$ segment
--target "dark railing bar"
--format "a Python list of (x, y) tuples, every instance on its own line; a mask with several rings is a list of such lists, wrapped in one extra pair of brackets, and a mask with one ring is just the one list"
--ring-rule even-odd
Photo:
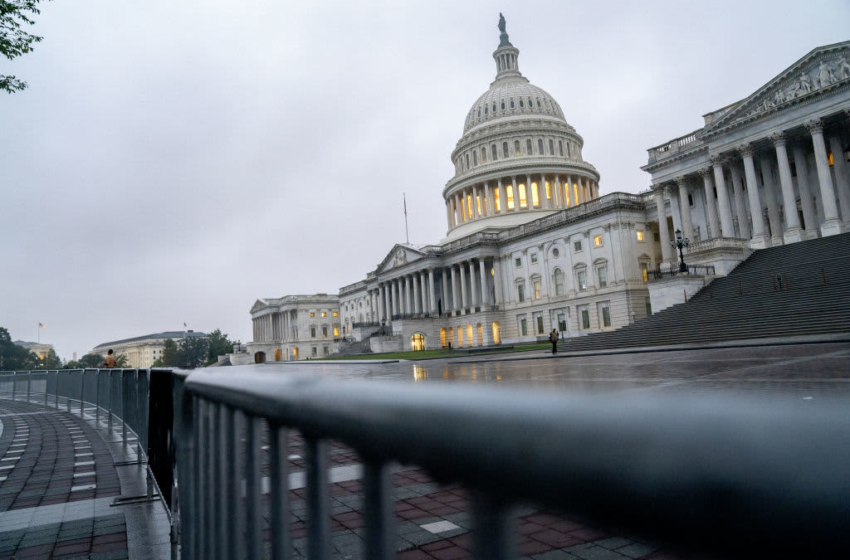
[(396, 556), (396, 538), (394, 505), (392, 493), (392, 472), (388, 464), (379, 460), (369, 460), (365, 462), (363, 476), (364, 502), (364, 508), (366, 529), (365, 542), (367, 558), (377, 560), (393, 560)]
[(515, 521), (510, 508), (481, 492), (473, 492), (472, 499), (473, 533), (472, 531), (474, 559), (479, 560), (514, 560), (518, 557), (516, 542), (516, 532)]
[(236, 543), (234, 532), (235, 521), (234, 514), (238, 501), (233, 482), (236, 478), (235, 471), (235, 461), (234, 457), (237, 445), (234, 429), (234, 411), (228, 406), (222, 404), (219, 455), (219, 461), (221, 465), (221, 478), (219, 484), (220, 488), (223, 493), (223, 508), (219, 528), (221, 543), (221, 557), (227, 559), (236, 557), (235, 547)]
[(261, 424), (262, 420), (258, 417), (248, 415), (246, 419), (246, 435), (245, 439), (246, 447), (246, 485), (246, 495), (245, 506), (247, 510), (247, 522), (246, 537), (248, 541), (248, 559), (255, 560), (261, 558), (262, 550), (262, 532), (261, 467)]
[(270, 424), (269, 429), (271, 492), (269, 500), (271, 511), (272, 558), (276, 560), (289, 560), (291, 556), (291, 531), (289, 519), (288, 460), (288, 429), (277, 424)]
[(205, 558), (211, 558), (215, 555), (214, 528), (214, 520), (215, 509), (214, 496), (215, 480), (213, 476), (215, 458), (213, 445), (214, 437), (214, 428), (216, 421), (216, 412), (219, 404), (207, 401), (204, 406), (204, 436), (201, 442), (203, 446), (203, 457), (204, 463), (203, 468), (204, 484), (203, 488), (204, 506), (203, 516), (204, 522), (204, 534)]
[(213, 542), (213, 558), (225, 559), (225, 549), (222, 541), (223, 537), (222, 516), (226, 506), (223, 493), (222, 480), (223, 465), (221, 460), (222, 454), (222, 419), (225, 413), (225, 404), (215, 404), (212, 422), (210, 449), (210, 459), (213, 463), (211, 476), (212, 484), (212, 517), (211, 530), (207, 539)]
[(247, 513), (243, 504), (243, 484), (246, 466), (245, 454), (246, 448), (245, 443), (246, 417), (243, 411), (238, 408), (233, 409), (233, 445), (232, 449), (234, 460), (233, 474), (234, 478), (230, 484), (234, 493), (232, 500), (234, 507), (232, 511), (234, 515), (233, 532), (233, 544), (235, 551), (233, 558), (240, 560), (247, 560)]
[(304, 440), (305, 456), (305, 468), (307, 480), (307, 501), (308, 513), (307, 530), (307, 543), (308, 557), (312, 560), (325, 560), (329, 558), (328, 551), (328, 544), (330, 537), (329, 514), (330, 516), (329, 497), (328, 471), (329, 465), (327, 440), (319, 439), (312, 435), (305, 434)]
[(183, 511), (195, 513), (187, 516), (190, 522), (189, 527), (188, 543), (190, 547), (187, 557), (194, 558), (201, 555), (200, 541), (201, 537), (200, 532), (201, 493), (200, 488), (201, 481), (200, 468), (200, 445), (199, 441), (200, 429), (200, 407), (203, 400), (196, 396), (192, 398), (191, 415), (192, 420), (189, 428), (191, 432), (190, 467), (189, 465), (190, 480), (186, 481), (189, 492), (187, 502), (192, 504)]

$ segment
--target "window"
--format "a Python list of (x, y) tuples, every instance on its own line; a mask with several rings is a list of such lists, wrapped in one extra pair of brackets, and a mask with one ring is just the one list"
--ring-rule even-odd
[(537, 334), (540, 335), (544, 334), (544, 326), (543, 319), (542, 315), (538, 314), (536, 318)]
[(597, 247), (602, 247), (603, 245), (603, 240), (602, 235), (597, 235), (593, 237), (594, 246)]
[(517, 157), (521, 156), (521, 152), (520, 143), (517, 139), (514, 143), (515, 149), (515, 156)]
[(690, 207), (694, 207), (694, 201), (693, 196), (692, 194), (688, 194), (688, 198), (689, 204)]
[(314, 358), (318, 356), (318, 351), (317, 347), (312, 347), (312, 357), (314, 357)]
[(336, 311), (334, 311), (333, 314), (334, 317), (337, 317), (338, 316), (338, 312)]
[(473, 151), (473, 166), (477, 166), (478, 164), (477, 151)]
[(516, 258), (515, 261), (515, 266), (518, 268), (522, 266), (522, 262), (521, 258)]
[(411, 347), (413, 351), (421, 351), (425, 350), (425, 339), (424, 335), (420, 333), (417, 333), (412, 336), (411, 341)]
[[(325, 317), (327, 316), (327, 312), (326, 311), (322, 311), (324, 312), (321, 312), (321, 317)], [(362, 303), (361, 301), (361, 305), (362, 307)]]
[(532, 205), (536, 207), (540, 206), (538, 183), (531, 183), (532, 197)]
[(603, 304), (601, 308), (601, 315), (603, 327), (611, 327), (611, 323), (610, 310), (608, 304)]
[(526, 151), (527, 155), (531, 155), (533, 154), (532, 143), (531, 139), (527, 139), (526, 147)]
[(498, 160), (497, 159), (497, 148), (496, 144), (493, 144), (491, 147), (492, 159), (494, 161)]
[(544, 153), (544, 148), (543, 141), (542, 139), (538, 139), (538, 153), (539, 155), (543, 155)]
[(559, 140), (558, 144), (559, 150), (559, 154), (562, 158), (564, 155), (563, 142)]
[(517, 287), (518, 302), (523, 304), (524, 300), (524, 285), (522, 284), (518, 284)]
[(538, 279), (534, 279), (532, 282), (533, 290), (533, 296), (535, 300), (540, 299), (541, 297), (541, 282), (539, 278)]
[(316, 337), (316, 328), (317, 327), (314, 326), (310, 327), (311, 333), (311, 337), (314, 338)]
[(552, 250), (552, 254), (554, 258), (558, 258), (559, 256), (559, 250), (557, 247)]
[(607, 287), (607, 265), (597, 266), (597, 274), (599, 281), (599, 287)]
[(487, 152), (485, 148), (482, 148), (481, 151), (481, 155), (482, 153), (481, 159), (482, 163), (486, 163)]
[(642, 279), (644, 283), (648, 282), (648, 263), (644, 262), (643, 261), (640, 265), (642, 275)]
[(509, 155), (508, 142), (503, 142), (502, 148), (503, 150), (503, 157), (508, 159)]
[(309, 315), (311, 318), (315, 317), (315, 312), (310, 312)]
[(587, 309), (582, 309), (581, 312), (581, 319), (582, 329), (585, 330), (590, 329), (589, 310)]
[(554, 143), (552, 139), (549, 139), (549, 153), (550, 155), (554, 155)]
[(479, 216), (483, 215), (482, 207), (482, 203), (481, 196), (476, 195), (476, 202), (478, 214)]
[(339, 335), (339, 327), (335, 326), (334, 326), (333, 330), (334, 334), (334, 337), (338, 337)]
[(488, 108), (486, 105), (484, 108), (484, 115), (487, 116), (488, 114)]
[(546, 199), (551, 199), (552, 195), (549, 181), (544, 181)]
[(537, 254), (535, 253), (531, 253), (530, 257), (531, 261), (532, 264), (536, 264), (538, 261)]
[(541, 105), (540, 98), (536, 98), (537, 106), (539, 108), (541, 108)]
[(527, 208), (528, 204), (527, 198), (526, 185), (522, 183), (518, 185), (519, 195), (519, 202), (520, 208)]
[(643, 242), (645, 241), (644, 236), (644, 231), (642, 230), (637, 230), (636, 233), (636, 237), (638, 242)]
[(562, 296), (565, 294), (564, 275), (560, 269), (556, 269), (554, 273), (554, 277), (555, 293), (556, 296)]
[(323, 337), (326, 338), (327, 338), (328, 334), (328, 328), (327, 326), (323, 326), (322, 329)]
[(511, 98), (510, 101), (510, 108), (513, 109), (515, 108), (515, 104), (513, 98)]
[(577, 272), (577, 283), (580, 291), (587, 291), (587, 279), (585, 270), (581, 270)]
[(574, 242), (574, 252), (581, 252), (582, 250), (582, 241), (580, 240)]
[(565, 315), (563, 313), (559, 313), (557, 317), (558, 321), (559, 331), (562, 333), (566, 332), (567, 328), (566, 319)]
[(500, 190), (495, 188), (494, 193), (495, 211), (499, 212), (501, 211)]
[(511, 185), (506, 186), (507, 208), (512, 211), (515, 207), (514, 200), (513, 186)]
[(519, 100), (519, 104), (520, 108), (523, 108), (524, 106), (524, 101), (521, 97)]
[(495, 102), (493, 102), (492, 107), (492, 112), (495, 113), (496, 113), (497, 109), (497, 106)]
[(465, 154), (466, 165), (466, 169), (468, 169), (470, 168), (469, 153)]
[(323, 346), (323, 354), (324, 356), (328, 356), (330, 354), (328, 346)]
[(527, 336), (527, 321), (525, 317), (521, 317), (520, 320), (520, 332), (521, 336)]
[(505, 103), (503, 99), (501, 102), (501, 110), (504, 111), (505, 109)]

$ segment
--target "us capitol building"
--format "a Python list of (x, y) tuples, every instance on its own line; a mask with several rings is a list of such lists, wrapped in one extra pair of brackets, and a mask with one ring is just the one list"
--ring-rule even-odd
[[(653, 282), (652, 271), (675, 267), (679, 257), (670, 243), (677, 231), (691, 242), (685, 253), (688, 264), (711, 265), (716, 275), (726, 274), (754, 250), (850, 231), (850, 41), (816, 48), (747, 98), (704, 115), (705, 127), (648, 150), (648, 163), (642, 168), (652, 176), (652, 189), (638, 195), (617, 192), (599, 196), (600, 172), (582, 157), (583, 140), (550, 94), (529, 82), (519, 70), (519, 51), (509, 40), (503, 17), (499, 19), (500, 43), (494, 54), (496, 78), (468, 111), (460, 140), (450, 155), (456, 172), (441, 192), (446, 205), (447, 238), (434, 245), (397, 244), (366, 278), (341, 288), (338, 296), (322, 294), (258, 300), (251, 310), (255, 330), (248, 354), (253, 361), (290, 360), (328, 355), (347, 347), (375, 352), (487, 346), (544, 339), (554, 327), (566, 337), (619, 328), (684, 299), (681, 285)], [(709, 277), (687, 284), (685, 291), (698, 289)]]

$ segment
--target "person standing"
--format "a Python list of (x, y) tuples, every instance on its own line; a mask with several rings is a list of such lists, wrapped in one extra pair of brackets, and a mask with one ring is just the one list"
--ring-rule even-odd
[(113, 354), (113, 350), (109, 349), (107, 354), (106, 361), (104, 365), (107, 368), (113, 368), (117, 367), (117, 363), (116, 359)]
[(549, 336), (549, 340), (552, 344), (552, 354), (556, 354), (557, 352), (558, 332), (557, 330), (553, 328)]

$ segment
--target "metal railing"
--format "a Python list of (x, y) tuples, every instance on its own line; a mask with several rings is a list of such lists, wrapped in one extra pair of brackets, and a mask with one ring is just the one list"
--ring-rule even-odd
[(649, 272), (649, 277), (654, 280), (658, 280), (667, 277), (671, 277), (683, 275), (702, 276), (715, 276), (715, 267), (712, 265), (687, 265), (687, 271), (680, 271), (677, 264), (672, 266), (669, 270), (656, 269)]
[[(263, 519), (270, 519), (271, 558), (291, 558), (287, 450), (289, 429), (296, 428), (304, 435), (308, 557), (328, 559), (331, 511), (328, 477), (328, 439), (338, 440), (358, 451), (363, 463), (365, 558), (387, 560), (396, 555), (391, 467), (395, 462), (423, 467), (438, 481), (463, 483), (470, 490), (475, 558), (493, 560), (516, 558), (516, 535), (511, 511), (513, 505), (528, 502), (568, 512), (607, 528), (618, 528), (676, 545), (729, 557), (831, 557), (845, 554), (850, 542), (850, 421), (845, 402), (700, 398), (599, 396), (593, 397), (476, 387), (417, 387), (375, 382), (345, 382), (248, 372), (232, 375), (200, 371), (175, 386), (175, 402), (180, 402), (177, 426), (182, 507), (183, 553), (187, 559), (222, 557), (265, 558)], [(269, 451), (266, 464), (261, 453), (266, 428)], [(270, 496), (262, 499), (267, 481)]]

